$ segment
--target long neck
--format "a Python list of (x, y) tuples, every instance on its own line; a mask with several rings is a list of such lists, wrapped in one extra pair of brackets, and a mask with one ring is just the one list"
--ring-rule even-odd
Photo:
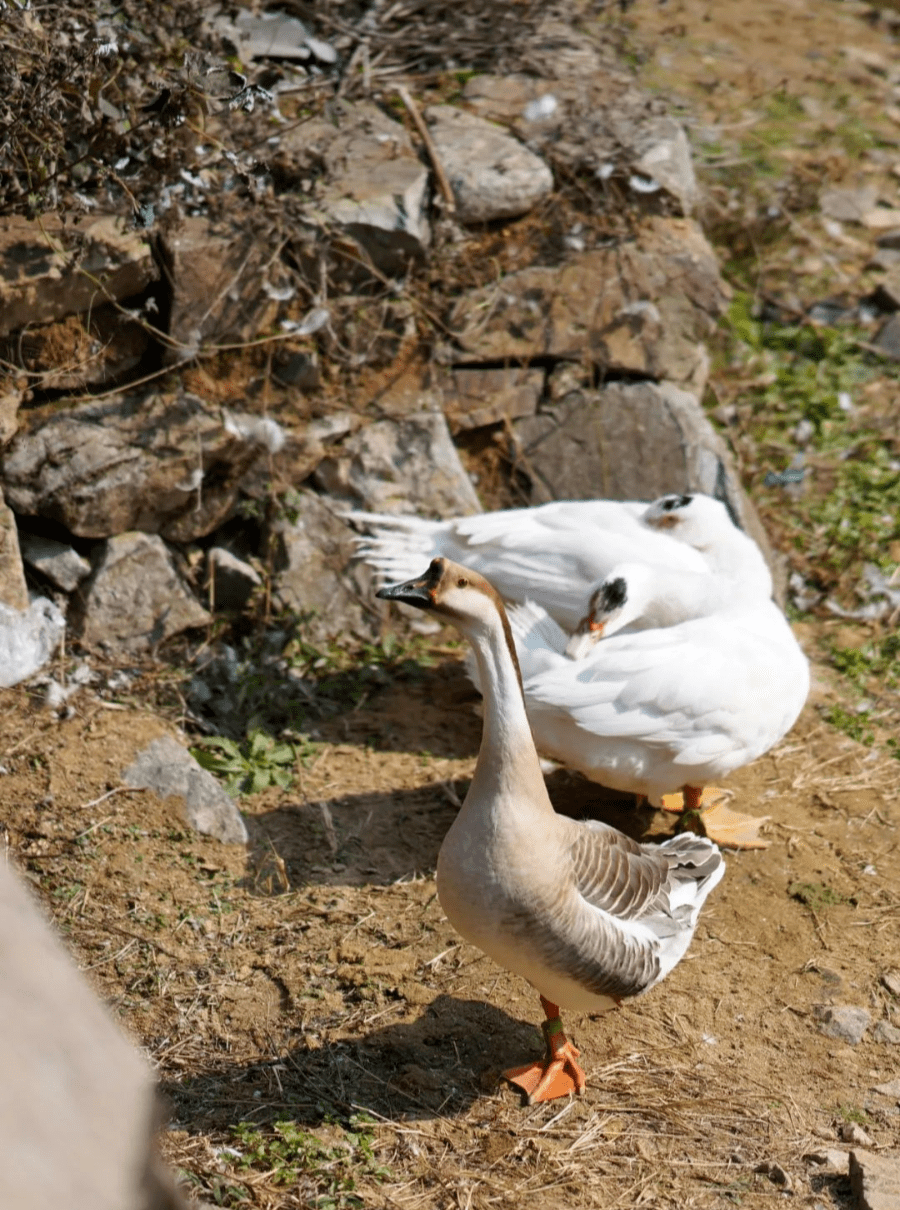
[(510, 799), (552, 812), (526, 712), (518, 665), (509, 628), (498, 613), (496, 623), (482, 629), (476, 641), (470, 636), (477, 664), (484, 703), (483, 735), (475, 772), (468, 798), (475, 800), (506, 801)]

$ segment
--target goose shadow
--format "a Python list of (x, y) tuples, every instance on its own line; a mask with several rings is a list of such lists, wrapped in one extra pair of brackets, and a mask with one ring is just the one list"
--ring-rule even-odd
[[(245, 817), (250, 837), (248, 869), (245, 885), (265, 893), (308, 885), (387, 885), (434, 871), (440, 846), (454, 819), (468, 787), (468, 778), (391, 791), (373, 790), (310, 801), (285, 802), (266, 812)], [(655, 812), (635, 807), (634, 795), (611, 791), (566, 769), (558, 769), (545, 780), (555, 811), (577, 820), (600, 820), (642, 842), (666, 839), (666, 818)]]
[(163, 1080), (160, 1089), (168, 1103), (174, 1127), (201, 1134), (244, 1120), (260, 1125), (286, 1119), (313, 1127), (328, 1119), (346, 1119), (353, 1113), (368, 1111), (394, 1121), (423, 1120), (465, 1113), (475, 1101), (498, 1090), (502, 1069), (539, 1056), (543, 1043), (538, 1025), (517, 1019), (491, 1004), (440, 994), (412, 1021), (385, 1025), (358, 1036), (317, 1046), (297, 1045), (273, 1059), (243, 1064), (213, 1060), (206, 1069), (181, 1080)]

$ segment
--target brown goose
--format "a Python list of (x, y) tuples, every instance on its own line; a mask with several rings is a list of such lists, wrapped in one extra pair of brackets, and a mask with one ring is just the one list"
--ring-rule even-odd
[(380, 591), (378, 595), (431, 611), (460, 630), (474, 648), (484, 700), (484, 724), (481, 748), (469, 792), (441, 847), (437, 868), (437, 894), (449, 920), (465, 939), (536, 987), (545, 1011), (546, 1057), (503, 1074), (535, 1102), (585, 1090), (585, 1075), (577, 1060), (579, 1053), (563, 1032), (559, 1008), (601, 1013), (655, 985), (676, 965), (688, 948), (702, 904), (725, 870), (719, 850), (709, 840), (686, 833), (658, 845), (641, 845), (603, 823), (574, 821), (555, 813), (547, 793), (525, 710), (520, 673), (506, 611), (495, 589), (477, 573), (438, 557), (421, 577)]

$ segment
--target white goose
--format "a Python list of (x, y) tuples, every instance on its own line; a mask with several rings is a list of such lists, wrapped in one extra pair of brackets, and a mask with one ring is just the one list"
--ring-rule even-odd
[(429, 610), (459, 629), (473, 646), (485, 700), (483, 738), (471, 786), (440, 850), (437, 867), (437, 895), (448, 918), (461, 935), (507, 969), (524, 977), (538, 990), (545, 1013), (546, 1056), (542, 1060), (503, 1073), (534, 1102), (585, 1090), (585, 1075), (577, 1061), (579, 1052), (564, 1034), (559, 1009), (601, 1012), (652, 987), (670, 971), (687, 951), (703, 901), (725, 872), (721, 854), (708, 840), (686, 833), (658, 845), (641, 845), (603, 823), (574, 821), (556, 814), (549, 800), (525, 709), (518, 664), (507, 618), (499, 595), (480, 575), (440, 557), (418, 579), (379, 591), (379, 596)]
[(733, 578), (745, 593), (767, 599), (772, 593), (771, 575), (757, 544), (733, 524), (724, 505), (710, 496), (695, 494), (665, 496), (649, 505), (640, 502), (594, 501), (561, 501), (530, 508), (507, 510), (442, 521), (425, 520), (414, 516), (349, 512), (347, 517), (372, 529), (372, 535), (358, 539), (358, 553), (375, 569), (381, 583), (409, 579), (424, 562), (436, 556), (448, 557), (485, 575), (508, 602), (535, 601), (563, 626), (573, 630), (584, 616), (590, 594), (618, 563), (628, 560), (684, 572), (703, 573), (713, 571)]
[[(731, 580), (620, 566), (593, 596), (591, 612), (571, 639), (542, 608), (531, 603), (511, 609), (510, 618), (524, 677), (525, 700), (537, 744), (541, 751), (609, 787), (648, 797), (652, 805), (694, 812), (708, 799), (720, 796), (709, 784), (763, 754), (786, 734), (799, 716), (809, 690), (809, 665), (781, 611), (770, 601), (735, 598)], [(745, 848), (766, 847), (757, 834), (764, 820), (737, 814), (719, 802), (700, 813), (707, 834), (719, 843)], [(666, 623), (654, 629), (635, 629), (635, 621), (662, 617)], [(679, 789), (684, 796), (677, 804), (663, 799)]]

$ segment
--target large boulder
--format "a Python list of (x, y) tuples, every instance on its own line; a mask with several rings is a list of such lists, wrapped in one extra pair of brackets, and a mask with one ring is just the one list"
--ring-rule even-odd
[(140, 293), (159, 276), (148, 243), (119, 216), (97, 216), (72, 225), (53, 215), (45, 215), (34, 221), (15, 216), (0, 218), (0, 336), (27, 325), (43, 324), (73, 313), (85, 312), (110, 301), (120, 301)]
[(33, 410), (0, 459), (0, 467), (7, 501), (19, 514), (38, 516), (64, 524), (72, 534), (87, 538), (105, 538), (131, 530), (155, 531), (174, 541), (191, 541), (212, 531), (227, 517), (237, 499), (241, 482), (281, 439), (277, 426), (260, 418), (231, 415), (187, 392), (175, 395), (153, 393), (121, 395), (60, 411), (55, 405)]
[(453, 191), (455, 204), (455, 216), (461, 223), (478, 223), (519, 216), (526, 213), (553, 191), (553, 175), (546, 163), (516, 139), (491, 122), (448, 105), (435, 105), (425, 111), (439, 159)]
[(86, 645), (112, 651), (137, 652), (153, 649), (164, 640), (183, 630), (208, 624), (212, 618), (195, 598), (174, 554), (158, 536), (139, 532), (127, 532), (109, 539), (102, 547), (92, 575), (83, 587), (75, 617), (75, 631)]
[(555, 499), (653, 499), (667, 493), (703, 492), (724, 501), (733, 519), (758, 542), (771, 563), (771, 549), (760, 521), (741, 486), (732, 457), (723, 439), (716, 433), (695, 396), (668, 383), (612, 383), (597, 390), (573, 390), (555, 401), (542, 404), (536, 415), (513, 423), (515, 450), (532, 483), (532, 503), (541, 503)]
[(702, 392), (709, 369), (704, 342), (727, 304), (728, 290), (719, 273), (716, 257), (698, 225), (691, 220), (654, 217), (643, 224), (632, 239), (575, 255), (561, 266), (537, 266), (511, 273), (492, 285), (469, 291), (456, 303), (449, 322), (460, 348), (456, 361), (528, 362), (550, 358), (592, 362), (601, 373), (622, 373), (672, 382)]

